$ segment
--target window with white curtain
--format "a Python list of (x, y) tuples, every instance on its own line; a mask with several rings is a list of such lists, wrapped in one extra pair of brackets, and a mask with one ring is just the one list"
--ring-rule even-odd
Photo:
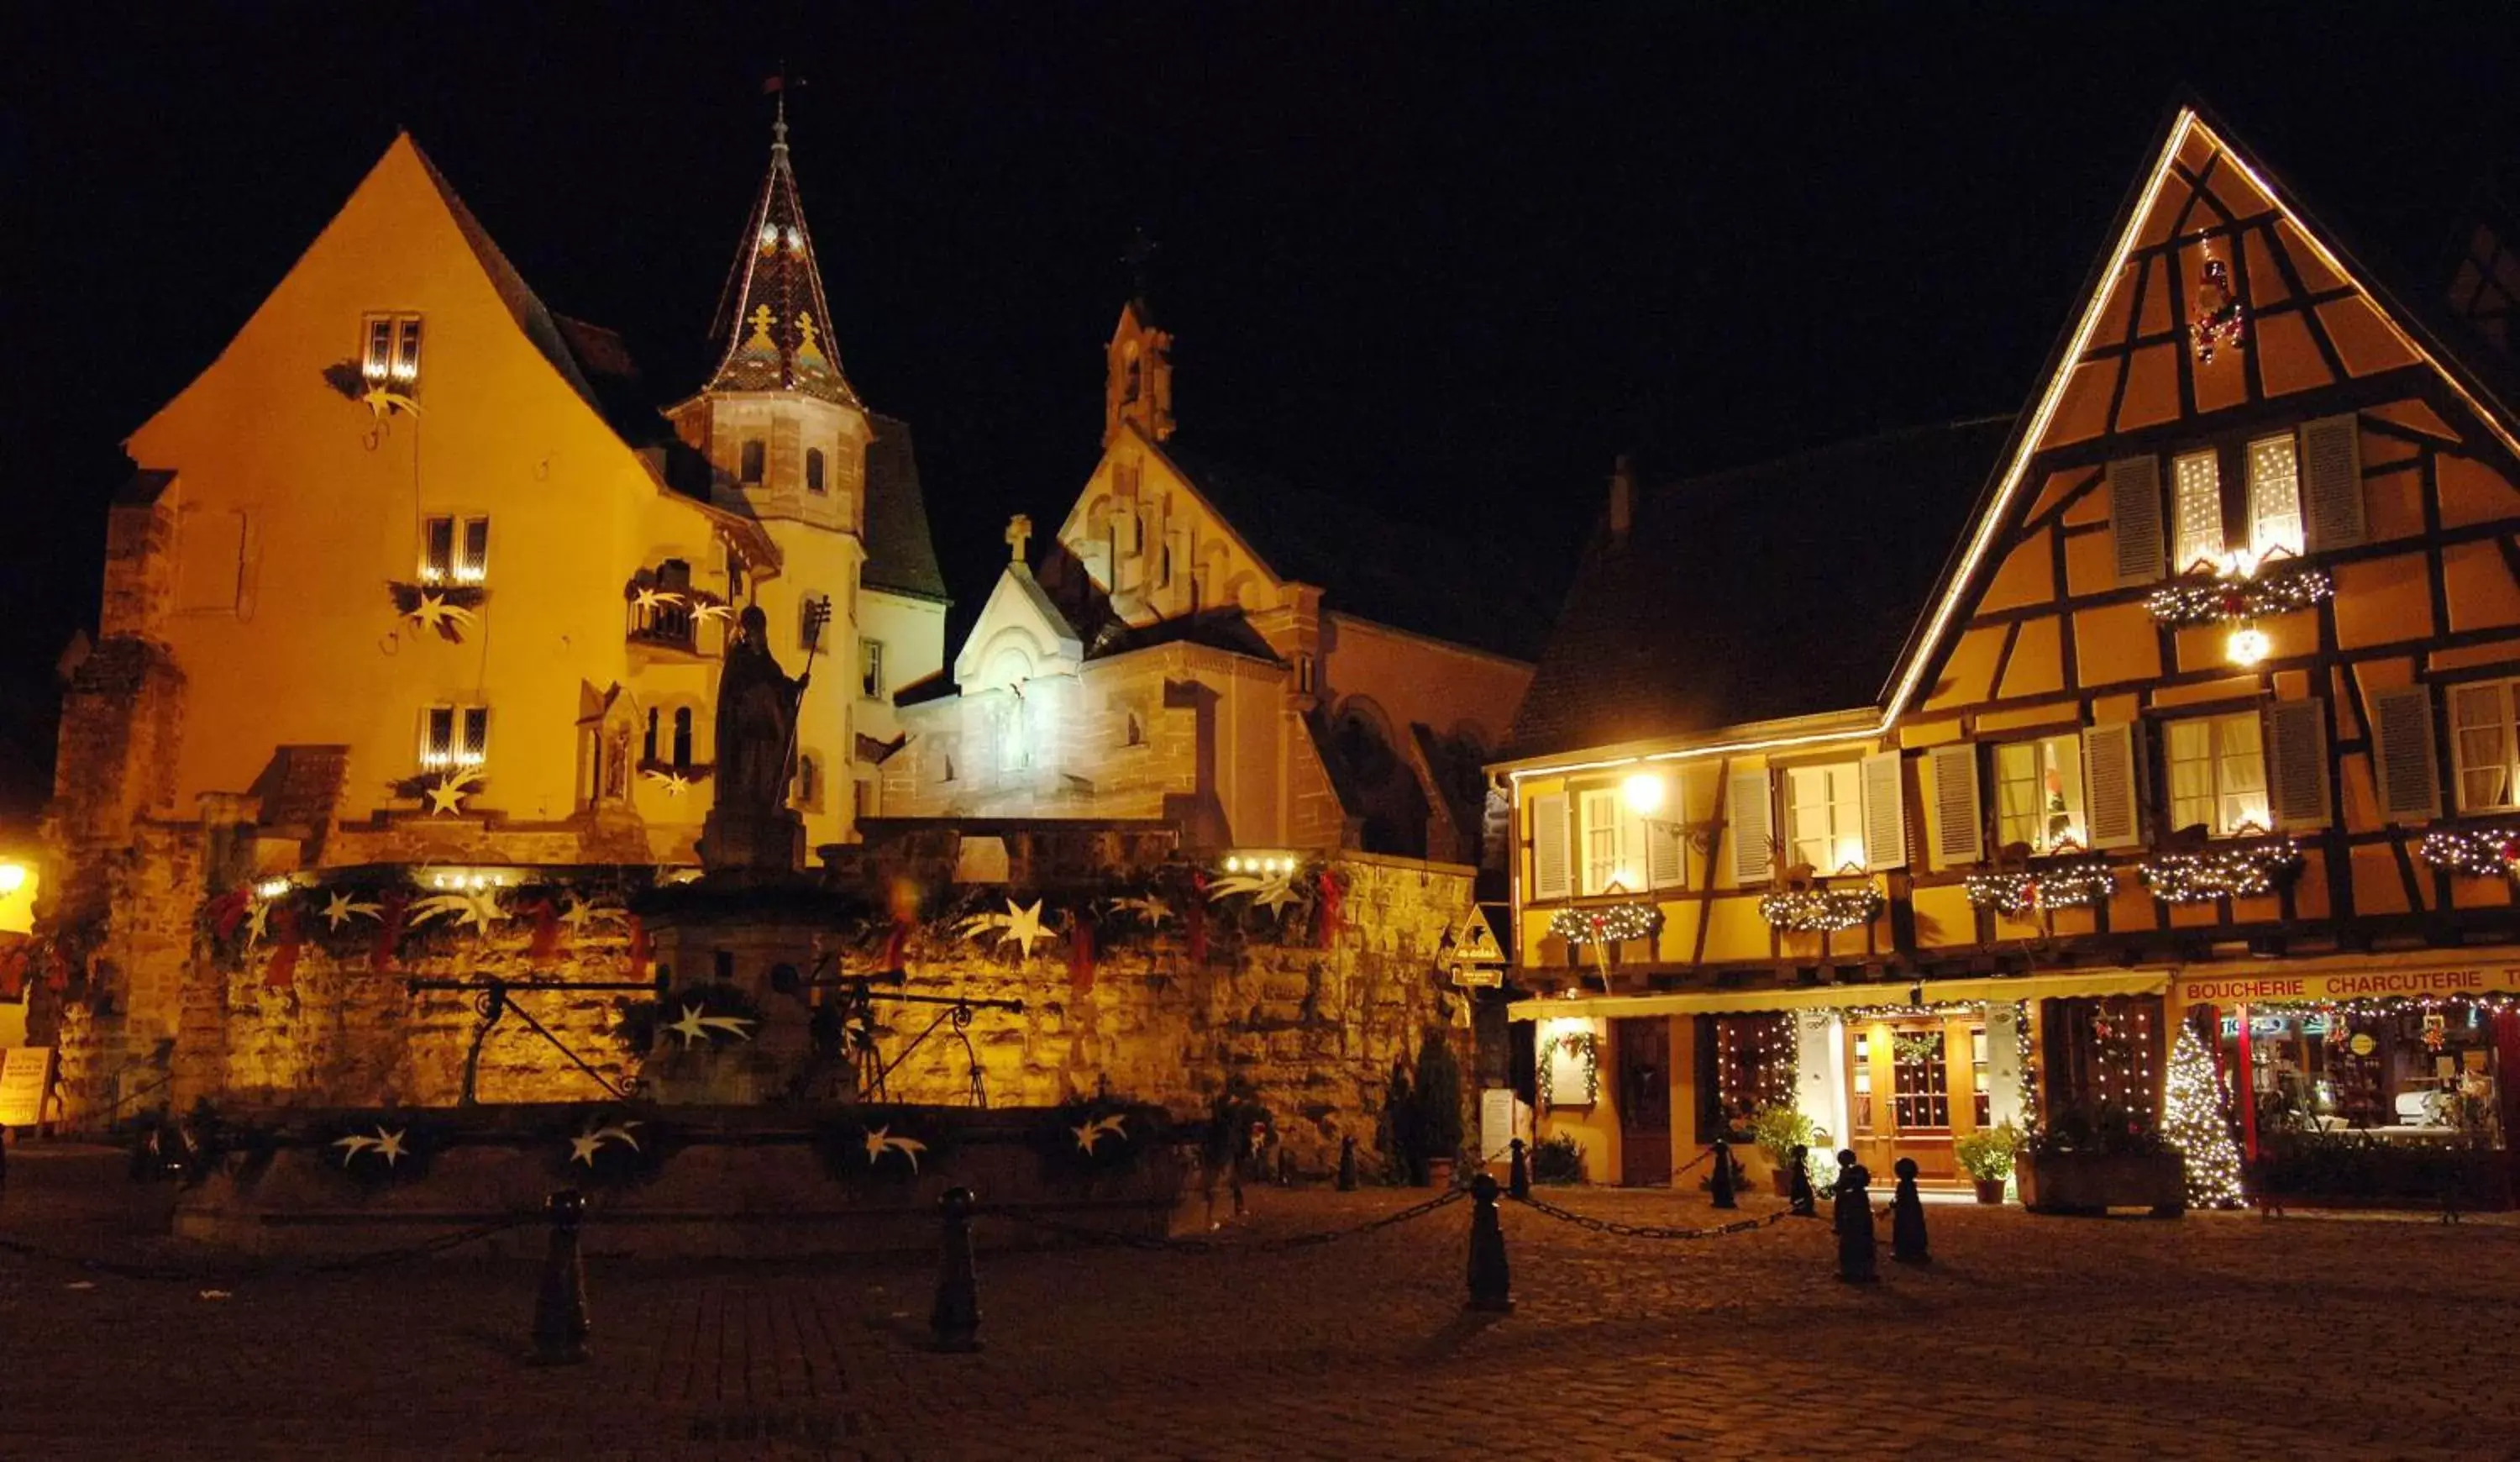
[(2038, 854), (2088, 847), (2080, 736), (2058, 736), (1998, 746), (1995, 756), (2000, 841), (2002, 845), (2025, 844)]
[(2459, 810), (2467, 812), (2508, 810), (2520, 805), (2520, 729), (2515, 731), (2514, 680), (2499, 680), (2452, 686), (2449, 692)]
[(1623, 795), (1616, 788), (1583, 792), (1578, 800), (1579, 834), (1581, 854), (1579, 893), (1593, 895), (1610, 892), (1614, 884), (1621, 891), (1642, 892), (1647, 888), (1644, 860), (1644, 831), (1642, 818), (1627, 807)]
[(2261, 722), (2255, 710), (2177, 720), (2167, 724), (2167, 753), (2173, 828), (2204, 825), (2212, 835), (2227, 836), (2265, 832), (2272, 829)]
[(1786, 773), (1791, 863), (1809, 865), (1822, 877), (1866, 868), (1861, 763), (1851, 761), (1818, 766), (1789, 768)]
[(2215, 452), (2209, 449), (2176, 457), (2173, 469), (2175, 547), (2174, 571), (2183, 573), (2194, 570), (2202, 563), (2210, 565), (2219, 561), (2225, 550), (2218, 460)]
[(2262, 560), (2275, 554), (2298, 556), (2304, 551), (2305, 540), (2295, 437), (2289, 432), (2252, 441), (2248, 447), (2248, 502), (2251, 527), (2250, 544), (2253, 555)]

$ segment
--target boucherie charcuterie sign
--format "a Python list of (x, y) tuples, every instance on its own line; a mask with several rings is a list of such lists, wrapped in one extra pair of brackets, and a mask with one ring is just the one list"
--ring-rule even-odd
[(2182, 1005), (2340, 1001), (2383, 997), (2442, 998), (2520, 991), (2520, 966), (2468, 966), (2435, 969), (2372, 970), (2313, 974), (2269, 974), (2182, 979), (2173, 985), (2174, 998)]

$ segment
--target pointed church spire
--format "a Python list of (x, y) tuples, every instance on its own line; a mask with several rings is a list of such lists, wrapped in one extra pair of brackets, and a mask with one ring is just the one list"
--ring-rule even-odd
[(861, 404), (842, 371), (831, 331), (831, 316), (789, 160), (783, 79), (770, 85), (778, 98), (769, 166), (731, 271), (712, 331), (724, 343), (723, 357), (703, 389), (710, 391), (791, 390), (855, 407)]

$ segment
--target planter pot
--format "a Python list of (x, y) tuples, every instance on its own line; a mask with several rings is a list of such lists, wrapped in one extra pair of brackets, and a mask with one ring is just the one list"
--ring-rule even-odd
[(1771, 1171), (1771, 1179), (1775, 1196), (1781, 1199), (1791, 1198), (1791, 1175), (1788, 1169), (1779, 1167)]
[(1427, 1185), (1440, 1189), (1450, 1189), (1454, 1184), (1456, 1159), (1428, 1159), (1425, 1163)]
[(2024, 1208), (2047, 1213), (2099, 1213), (2113, 1208), (2144, 1208), (2155, 1216), (2179, 1216), (2185, 1208), (2184, 1160), (2177, 1153), (2128, 1154), (2064, 1153), (2042, 1156), (2022, 1155), (2015, 1169)]
[(2004, 1200), (2005, 1183), (2003, 1179), (1974, 1180), (1974, 1187), (1977, 1204), (1999, 1207)]

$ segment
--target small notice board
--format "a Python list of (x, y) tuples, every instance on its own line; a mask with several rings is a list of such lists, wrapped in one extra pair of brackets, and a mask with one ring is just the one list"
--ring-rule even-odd
[(22, 1046), (0, 1051), (0, 1126), (32, 1126), (41, 1123), (55, 1048)]

